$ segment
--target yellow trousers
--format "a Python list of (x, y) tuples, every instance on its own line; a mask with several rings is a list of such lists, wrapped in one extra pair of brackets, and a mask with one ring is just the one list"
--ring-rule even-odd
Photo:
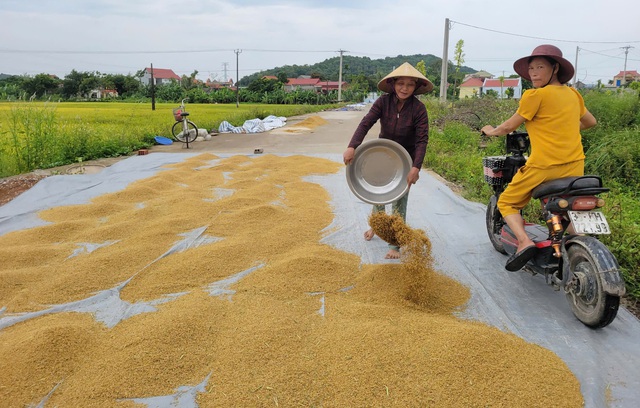
[(530, 201), (533, 189), (545, 181), (566, 177), (584, 175), (584, 160), (580, 160), (574, 162), (558, 165), (543, 169), (524, 166), (519, 169), (505, 190), (500, 196), (497, 205), (503, 217), (517, 213)]

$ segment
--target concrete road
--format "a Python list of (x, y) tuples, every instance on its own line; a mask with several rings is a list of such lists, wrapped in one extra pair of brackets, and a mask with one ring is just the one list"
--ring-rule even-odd
[[(152, 147), (152, 152), (210, 152), (238, 154), (252, 154), (256, 148), (262, 148), (265, 153), (308, 154), (319, 153), (323, 154), (342, 153), (346, 148), (349, 141), (358, 124), (367, 111), (327, 111), (302, 115), (288, 119), (286, 126), (265, 133), (247, 134), (240, 134), (224, 133), (213, 136), (209, 141), (198, 141), (191, 143), (188, 150), (185, 144), (175, 142), (167, 146), (159, 145)], [(300, 124), (305, 120), (315, 116), (324, 119), (327, 123), (318, 127), (310, 128), (301, 127)], [(380, 125), (376, 125), (369, 133), (367, 139), (377, 137)]]

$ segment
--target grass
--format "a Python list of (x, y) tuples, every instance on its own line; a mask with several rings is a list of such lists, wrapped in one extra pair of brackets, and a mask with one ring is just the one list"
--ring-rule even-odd
[[(158, 103), (153, 111), (150, 104), (111, 102), (48, 103), (2, 102), (0, 106), (0, 177), (28, 172), (38, 168), (47, 168), (87, 160), (125, 155), (154, 144), (154, 136), (171, 137), (171, 128), (174, 123), (172, 111), (176, 104)], [(190, 119), (199, 127), (209, 130), (218, 128), (220, 122), (227, 121), (239, 127), (245, 120), (264, 117), (271, 115), (288, 117), (327, 109), (327, 105), (288, 105), (242, 104), (238, 107), (234, 104), (187, 104)]]

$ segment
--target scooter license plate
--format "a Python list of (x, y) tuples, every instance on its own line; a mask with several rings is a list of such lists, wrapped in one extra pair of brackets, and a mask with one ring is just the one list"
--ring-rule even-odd
[(610, 234), (611, 232), (607, 221), (603, 213), (595, 211), (568, 211), (568, 213), (574, 229), (577, 234)]

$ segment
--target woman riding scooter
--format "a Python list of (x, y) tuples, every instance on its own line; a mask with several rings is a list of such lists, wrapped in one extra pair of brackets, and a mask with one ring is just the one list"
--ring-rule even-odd
[(496, 127), (488, 125), (481, 129), (482, 133), (491, 136), (501, 136), (512, 132), (524, 123), (531, 143), (531, 153), (525, 165), (520, 168), (499, 198), (497, 205), (505, 221), (518, 239), (517, 252), (508, 259), (505, 268), (509, 271), (519, 271), (536, 253), (536, 245), (525, 232), (524, 223), (520, 211), (531, 199), (533, 189), (543, 182), (564, 177), (584, 175), (584, 155), (580, 131), (595, 126), (597, 122), (593, 115), (586, 109), (582, 96), (575, 90), (565, 85), (574, 75), (574, 68), (570, 62), (563, 57), (560, 49), (552, 45), (540, 45), (529, 55), (515, 61), (513, 66), (515, 71), (523, 78), (532, 82), (534, 89), (525, 90), (515, 115)]

